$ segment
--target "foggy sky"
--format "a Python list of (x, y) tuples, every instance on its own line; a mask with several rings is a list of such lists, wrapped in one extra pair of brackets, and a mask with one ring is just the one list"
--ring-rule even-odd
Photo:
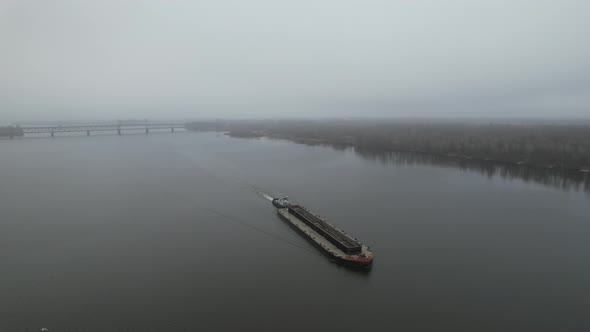
[(81, 120), (134, 118), (319, 117), (347, 116), (387, 117), (590, 117), (590, 0), (555, 0), (305, 0), (289, 1), (273, 0), (143, 1), (105, 0), (96, 1), (62, 0), (0, 0), (0, 123), (34, 120)]

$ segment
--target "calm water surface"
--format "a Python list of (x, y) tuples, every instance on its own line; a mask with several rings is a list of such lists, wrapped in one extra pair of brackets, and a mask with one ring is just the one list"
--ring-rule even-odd
[[(0, 140), (0, 330), (53, 331), (157, 331), (590, 331), (590, 195), (583, 190), (568, 190), (515, 178), (488, 176), (459, 168), (416, 163), (382, 162), (351, 151), (293, 144), (285, 141), (236, 139), (209, 133), (162, 134), (142, 135), (40, 138)], [(327, 218), (371, 246), (377, 257), (371, 273), (358, 273), (331, 263), (276, 216), (272, 206), (257, 193), (257, 189), (273, 194), (283, 193)]]

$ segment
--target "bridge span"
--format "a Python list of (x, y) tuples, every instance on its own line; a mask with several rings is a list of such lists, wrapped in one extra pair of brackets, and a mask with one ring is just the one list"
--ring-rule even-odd
[(103, 132), (108, 131), (122, 135), (124, 131), (136, 131), (140, 130), (145, 132), (145, 134), (149, 134), (150, 130), (169, 130), (174, 133), (176, 129), (186, 129), (186, 123), (145, 123), (143, 124), (97, 124), (75, 125), (45, 126), (30, 126), (16, 127), (15, 129), (21, 135), (13, 135), (16, 136), (23, 136), (29, 134), (48, 134), (52, 137), (55, 137), (57, 133), (66, 133), (77, 132), (86, 133), (87, 136), (91, 136), (91, 132)]

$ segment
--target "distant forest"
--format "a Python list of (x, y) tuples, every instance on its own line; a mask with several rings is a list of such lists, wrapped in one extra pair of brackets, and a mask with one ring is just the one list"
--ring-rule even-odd
[(410, 152), (465, 159), (524, 165), (547, 168), (574, 170), (590, 170), (590, 125), (522, 125), (403, 121), (385, 120), (328, 120), (314, 121), (310, 120), (252, 121), (243, 121), (204, 121), (191, 123), (186, 127), (191, 130), (215, 130), (227, 132), (230, 136), (249, 137), (263, 136), (286, 139), (299, 142), (347, 145), (366, 150)]

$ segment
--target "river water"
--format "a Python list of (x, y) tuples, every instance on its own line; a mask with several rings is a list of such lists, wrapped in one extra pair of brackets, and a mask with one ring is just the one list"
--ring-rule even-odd
[[(301, 145), (279, 140), (233, 138), (213, 133), (158, 133), (147, 135), (112, 135), (0, 140), (0, 262), (0, 330), (101, 331), (585, 331), (590, 330), (590, 194), (580, 185), (557, 186), (523, 177), (507, 176), (399, 157), (375, 158), (351, 149)], [(366, 274), (333, 264), (279, 218), (261, 192), (273, 195), (284, 193), (370, 245), (376, 256), (374, 268)]]

